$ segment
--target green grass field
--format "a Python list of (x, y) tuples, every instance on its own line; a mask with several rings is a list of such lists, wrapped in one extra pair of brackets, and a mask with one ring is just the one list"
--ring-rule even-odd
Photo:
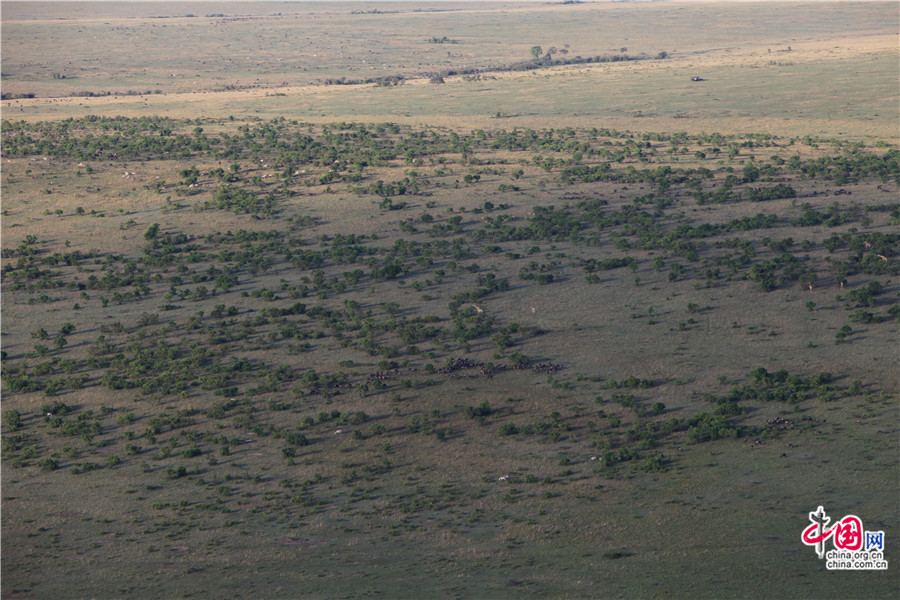
[[(108, 4), (67, 3), (3, 3), (3, 93), (38, 95), (3, 100), (2, 211), (2, 597), (7, 598), (599, 598), (892, 598), (896, 593), (897, 468), (898, 184), (895, 6), (886, 3), (501, 5), (440, 3), (354, 4)], [(831, 572), (799, 538), (819, 504), (834, 520), (855, 513), (869, 531), (884, 531), (888, 571)], [(564, 48), (572, 55), (671, 53), (664, 58), (486, 72), (428, 84), (429, 74), (468, 64), (486, 67), (528, 59), (530, 46)], [(324, 77), (353, 78), (370, 51), (405, 80), (401, 85), (320, 85)], [(155, 89), (162, 93), (71, 98), (68, 93)], [(257, 66), (238, 62), (261, 45), (268, 51)], [(131, 44), (112, 61), (92, 61), (125, 41)], [(47, 77), (70, 67), (80, 79)]]

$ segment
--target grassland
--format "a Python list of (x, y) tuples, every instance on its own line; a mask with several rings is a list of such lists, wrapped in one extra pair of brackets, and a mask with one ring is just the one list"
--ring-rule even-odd
[[(11, 1), (4, 11), (4, 43), (10, 50), (4, 56), (4, 87), (7, 92), (33, 92), (40, 96), (69, 96), (80, 90), (187, 92), (308, 85), (331, 79), (351, 80), (396, 75), (414, 79), (453, 69), (475, 68), (483, 71), (531, 59), (531, 46), (560, 50), (555, 59), (623, 54), (635, 57), (653, 57), (663, 50), (698, 67), (737, 60), (728, 56), (756, 57), (747, 67), (800, 60), (786, 52), (817, 43), (827, 59), (846, 52), (864, 36), (869, 45), (881, 36), (894, 37), (896, 9), (889, 3), (866, 4), (856, 3), (790, 3), (776, 13), (752, 3), (732, 6), (673, 4), (624, 8), (602, 3), (563, 7), (522, 4), (477, 3), (428, 6), (382, 3), (377, 14), (367, 4), (249, 4), (182, 3), (175, 5), (152, 3), (104, 6), (45, 2), (36, 7)], [(103, 11), (103, 17), (85, 18), (84, 10)]]
[[(226, 17), (206, 17), (226, 9), (203, 3), (102, 5), (104, 18), (87, 18), (91, 3), (40, 3), (37, 11), (28, 3), (9, 2), (3, 9), (4, 93), (11, 96), (34, 94), (37, 98), (6, 101), (2, 106), (7, 119), (61, 119), (89, 114), (137, 116), (155, 114), (190, 118), (234, 115), (283, 116), (315, 122), (342, 120), (477, 127), (516, 127), (605, 126), (628, 130), (755, 133), (791, 136), (882, 137), (896, 131), (897, 9), (893, 3), (786, 3), (776, 8), (767, 4), (591, 4), (564, 6), (497, 4), (381, 5), (382, 14), (358, 14), (373, 8), (350, 3), (306, 5), (229, 3)], [(622, 56), (645, 60), (588, 63), (526, 71), (508, 71), (508, 67), (530, 61), (534, 44), (554, 53), (554, 61)], [(322, 85), (326, 80), (359, 80), (400, 76), (406, 83), (398, 87)], [(449, 72), (470, 73), (445, 77), (446, 85), (429, 85), (430, 76)], [(117, 94), (98, 97), (73, 97), (86, 94)], [(430, 43), (445, 37), (453, 43)], [(669, 58), (654, 60), (663, 51)]]
[[(898, 571), (830, 572), (799, 539), (809, 512), (822, 503), (830, 515), (858, 514), (868, 530), (885, 530), (887, 561), (895, 562), (897, 458), (897, 279), (900, 267), (895, 42), (888, 18), (897, 7), (880, 3), (757, 5), (422, 5), (384, 5), (382, 14), (353, 14), (372, 5), (227, 5), (227, 17), (160, 15), (220, 13), (206, 5), (111, 5), (100, 19), (90, 4), (3, 5), (4, 89), (42, 97), (3, 101), (3, 383), (3, 598), (238, 597), (296, 598), (892, 597)], [(526, 59), (530, 45), (563, 45), (576, 54), (671, 52), (669, 58), (491, 72), (485, 67)], [(303, 73), (299, 56), (239, 67), (230, 63), (264, 40), (273, 54), (300, 25), (322, 61)], [(400, 86), (316, 84), (323, 77), (348, 77), (370, 50), (405, 79)], [(134, 43), (116, 72), (89, 65), (88, 35), (115, 43), (115, 28)], [(486, 72), (431, 85), (426, 78), (465, 59)], [(161, 94), (66, 98), (72, 90), (132, 90), (160, 84)], [(143, 62), (151, 50), (187, 37), (198, 45), (185, 54)], [(65, 45), (84, 80), (41, 79), (61, 69)], [(48, 44), (40, 66), (26, 44), (26, 38)], [(194, 78), (195, 87), (160, 79), (167, 70)], [(217, 56), (217, 71), (190, 64)], [(458, 44), (419, 44), (445, 35)]]

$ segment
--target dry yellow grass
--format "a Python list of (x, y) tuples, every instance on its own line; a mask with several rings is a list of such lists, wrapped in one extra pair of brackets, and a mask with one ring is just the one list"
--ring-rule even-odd
[[(337, 4), (317, 14), (308, 33), (332, 77), (339, 72), (351, 79), (373, 75), (345, 70), (361, 57), (347, 55), (341, 72), (334, 44), (344, 43), (325, 35), (331, 28), (358, 27), (363, 37), (397, 27), (396, 39), (376, 52), (395, 59), (375, 75), (404, 74), (409, 80), (398, 89), (371, 86), (308, 86), (316, 77), (279, 73), (279, 80), (248, 80), (249, 89), (219, 91), (201, 71), (188, 87), (170, 81), (132, 85), (130, 89), (161, 88), (164, 94), (86, 98), (46, 98), (3, 101), (3, 118), (33, 120), (70, 118), (85, 114), (137, 116), (155, 114), (192, 118), (237, 116), (284, 117), (316, 122), (342, 120), (433, 124), (464, 128), (594, 126), (645, 131), (717, 131), (836, 136), (855, 138), (895, 136), (898, 126), (896, 76), (898, 33), (887, 19), (897, 11), (887, 3), (757, 4), (716, 5), (666, 3), (655, 5), (588, 4), (564, 10), (553, 6), (515, 6), (482, 10), (467, 6), (453, 13), (401, 13), (394, 15), (353, 15)], [(669, 60), (575, 65), (527, 72), (489, 72), (478, 82), (451, 76), (444, 85), (432, 85), (421, 74), (468, 63), (482, 66), (519, 60), (528, 54), (522, 36), (550, 45), (546, 40), (569, 39), (573, 55), (618, 52), (618, 38), (633, 54), (669, 50)], [(460, 45), (423, 44), (422, 31), (449, 29), (448, 15), (475, 28), (471, 39)], [(240, 27), (257, 27), (260, 36), (273, 35), (302, 14), (249, 20)], [(476, 52), (442, 67), (438, 56), (417, 54), (425, 50)], [(512, 35), (507, 41), (520, 50), (494, 58), (489, 40)], [(211, 28), (212, 20), (174, 19), (170, 27)], [(229, 52), (215, 36), (193, 52)], [(109, 23), (111, 27), (127, 23), (149, 27), (163, 21), (138, 17)], [(4, 44), (7, 65), (15, 65), (25, 49)], [(510, 28), (492, 34), (474, 23), (509, 22)], [(8, 78), (3, 91), (25, 92), (30, 84)], [(239, 38), (230, 52), (251, 52), (249, 42)], [(262, 57), (258, 68), (266, 72), (281, 63)], [(98, 90), (110, 89), (97, 77), (84, 84)], [(3, 22), (13, 36), (25, 21)], [(600, 29), (591, 34), (584, 23), (595, 23)], [(189, 60), (183, 73), (190, 77), (194, 68)], [(692, 84), (691, 76), (702, 76), (708, 81)], [(790, 22), (808, 21), (793, 31)], [(53, 71), (53, 55), (49, 55), (47, 69)], [(653, 23), (665, 23), (665, 29), (654, 29)], [(252, 29), (240, 29), (249, 39)]]

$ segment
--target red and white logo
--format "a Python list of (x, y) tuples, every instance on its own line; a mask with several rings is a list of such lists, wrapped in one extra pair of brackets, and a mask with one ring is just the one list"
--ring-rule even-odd
[[(814, 546), (819, 559), (827, 558), (826, 567), (830, 570), (884, 570), (889, 567), (884, 557), (884, 531), (865, 531), (861, 519), (855, 515), (847, 515), (829, 527), (832, 518), (827, 516), (823, 506), (819, 506), (817, 510), (809, 513), (810, 524), (802, 533), (801, 539), (805, 545)], [(830, 538), (835, 548), (826, 553), (825, 544)]]

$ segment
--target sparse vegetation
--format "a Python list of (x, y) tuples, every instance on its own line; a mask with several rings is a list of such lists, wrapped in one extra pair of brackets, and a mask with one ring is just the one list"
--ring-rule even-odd
[[(900, 157), (894, 140), (712, 131), (685, 118), (686, 131), (657, 131), (635, 116), (628, 128), (600, 127), (594, 113), (569, 119), (564, 77), (586, 77), (565, 64), (609, 67), (612, 82), (649, 59), (664, 73), (691, 51), (633, 33), (626, 47), (583, 54), (534, 28), (497, 56), (487, 56), (479, 33), (447, 25), (472, 20), (469, 10), (419, 11), (323, 13), (322, 21), (396, 28), (390, 69), (356, 60), (357, 41), (348, 41), (345, 56), (323, 51), (308, 75), (296, 68), (308, 49), (293, 36), (288, 81), (368, 82), (367, 102), (392, 95), (392, 115), (424, 89), (438, 102), (462, 94), (484, 119), (425, 119), (327, 118), (345, 102), (342, 88), (314, 115), (266, 81), (283, 67), (258, 60), (259, 83), (223, 75), (214, 87), (268, 86), (252, 110), (190, 117), (157, 109), (171, 99), (121, 115), (49, 102), (37, 118), (3, 107), (3, 571), (9, 589), (36, 596), (133, 595), (151, 585), (160, 595), (250, 595), (249, 580), (277, 595), (419, 595), (595, 597), (599, 558), (606, 595), (785, 595), (778, 569), (791, 581), (820, 567), (813, 552), (785, 565), (814, 502), (829, 502), (829, 512), (854, 509), (874, 529), (890, 515), (897, 440), (890, 435), (897, 398), (886, 350), (895, 346), (900, 245), (896, 202)], [(105, 33), (143, 43), (144, 35), (228, 27), (235, 46), (247, 43), (238, 34), (297, 23), (291, 14), (117, 19), (114, 6)], [(534, 87), (563, 84), (539, 127), (491, 94), (517, 94), (525, 82)], [(893, 581), (807, 579), (812, 595), (877, 595)], [(83, 89), (95, 66), (82, 63), (74, 45), (72, 67), (46, 69), (44, 90)], [(880, 3), (843, 7), (838, 32), (868, 27)], [(709, 547), (732, 547), (721, 578), (709, 571)], [(550, 21), (570, 12), (621, 9), (620, 7), (540, 7)], [(657, 543), (662, 522), (679, 538), (678, 553)], [(726, 95), (728, 68), (701, 84)], [(853, 497), (834, 489), (833, 480), (853, 472)], [(4, 94), (20, 94), (19, 74), (4, 74)], [(60, 559), (88, 561), (97, 569), (59, 569)], [(743, 534), (766, 543), (733, 544), (738, 515)], [(302, 549), (303, 570), (282, 558)], [(304, 34), (314, 38), (322, 25), (312, 18)], [(56, 23), (97, 31), (98, 22)], [(791, 57), (811, 56), (799, 39)], [(818, 13), (808, 27), (830, 31)], [(443, 86), (408, 85), (421, 76)], [(405, 30), (411, 18), (430, 27)], [(123, 589), (122, 572), (137, 580)]]

